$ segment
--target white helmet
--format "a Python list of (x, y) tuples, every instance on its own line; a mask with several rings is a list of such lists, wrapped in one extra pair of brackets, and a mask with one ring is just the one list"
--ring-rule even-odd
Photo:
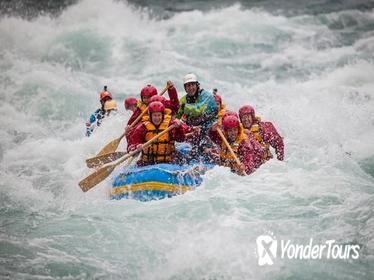
[(184, 85), (191, 82), (198, 82), (197, 79), (196, 75), (192, 73), (187, 74), (184, 78)]

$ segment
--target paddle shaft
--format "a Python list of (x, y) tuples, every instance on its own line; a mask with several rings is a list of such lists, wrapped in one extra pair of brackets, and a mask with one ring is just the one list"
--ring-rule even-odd
[[(233, 157), (236, 163), (239, 167), (241, 167), (241, 163), (240, 161), (232, 149), (226, 138), (223, 133), (219, 127), (217, 127), (217, 131), (221, 138), (224, 143)], [(243, 174), (246, 175), (247, 175), (245, 171), (246, 170), (241, 169)]]

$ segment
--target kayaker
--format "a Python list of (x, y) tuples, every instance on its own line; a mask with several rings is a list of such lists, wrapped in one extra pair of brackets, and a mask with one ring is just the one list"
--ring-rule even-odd
[(184, 142), (187, 134), (193, 130), (181, 121), (172, 117), (169, 110), (159, 101), (156, 101), (149, 104), (148, 113), (149, 111), (149, 120), (144, 121), (137, 126), (129, 138), (128, 147), (128, 152), (143, 147), (141, 146), (153, 137), (174, 124), (178, 126), (159, 138), (158, 140), (148, 147), (142, 150), (142, 154), (140, 160), (138, 161), (138, 165), (147, 165), (161, 163), (170, 163), (176, 161), (175, 141), (180, 142)]
[(241, 163), (239, 167), (229, 150), (220, 136), (217, 131), (218, 126), (220, 125), (216, 124), (209, 130), (209, 135), (215, 144), (216, 143), (219, 147), (219, 153), (220, 165), (230, 167), (232, 171), (242, 176), (244, 170), (247, 175), (253, 172), (256, 168), (255, 164), (254, 153), (254, 149), (251, 144), (241, 125), (239, 120), (236, 116), (232, 115), (227, 115), (229, 116), (224, 116), (222, 120), (223, 132), (234, 153), (238, 158)]
[(184, 78), (184, 88), (187, 94), (180, 99), (180, 107), (176, 117), (180, 119), (190, 126), (200, 126), (201, 130), (198, 137), (191, 138), (191, 143), (193, 147), (192, 156), (197, 158), (201, 155), (204, 155), (204, 151), (206, 148), (211, 146), (210, 140), (207, 136), (208, 130), (217, 119), (217, 114), (218, 110), (217, 105), (213, 96), (211, 93), (201, 88), (197, 78), (195, 74), (189, 73)]
[(129, 97), (124, 100), (124, 105), (125, 109), (130, 111), (135, 112), (136, 108), (137, 110), (138, 100), (136, 98), (132, 97)]
[(244, 128), (247, 135), (253, 135), (257, 140), (263, 147), (265, 151), (264, 154), (264, 161), (268, 160), (273, 157), (273, 156), (268, 146), (274, 147), (278, 160), (283, 161), (284, 159), (284, 144), (283, 139), (277, 131), (273, 124), (271, 122), (267, 122), (261, 121), (261, 118), (255, 115), (255, 111), (253, 107), (249, 105), (245, 105), (240, 108), (239, 112), (239, 116)]
[(90, 136), (92, 133), (95, 127), (100, 126), (102, 120), (105, 116), (105, 112), (104, 105), (106, 101), (112, 100), (112, 94), (107, 90), (107, 86), (104, 86), (104, 88), (102, 92), (100, 92), (99, 97), (101, 107), (97, 109), (94, 113), (91, 114), (87, 122), (86, 123), (86, 136)]

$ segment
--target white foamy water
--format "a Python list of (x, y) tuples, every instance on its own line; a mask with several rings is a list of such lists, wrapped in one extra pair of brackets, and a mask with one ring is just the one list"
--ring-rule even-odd
[[(204, 13), (197, 11), (182, 12), (163, 20), (149, 18), (147, 10), (139, 11), (127, 4), (97, 0), (87, 1), (68, 7), (57, 19), (41, 16), (29, 21), (13, 17), (0, 18), (0, 153), (1, 167), (0, 278), (23, 279), (232, 279), (372, 279), (374, 263), (374, 219), (373, 215), (374, 173), (374, 56), (374, 12), (351, 10), (318, 15), (302, 15), (294, 17), (276, 16), (258, 9), (246, 10), (237, 5)], [(95, 154), (107, 143), (121, 134), (128, 117), (122, 105), (124, 97), (137, 95), (142, 86), (151, 83), (161, 90), (168, 79), (175, 81), (180, 97), (184, 95), (182, 77), (191, 70), (199, 76), (202, 87), (209, 90), (217, 86), (227, 106), (235, 111), (244, 103), (252, 104), (262, 119), (272, 121), (285, 139), (286, 161), (271, 160), (249, 177), (239, 177), (218, 166), (205, 175), (203, 184), (195, 191), (170, 199), (145, 203), (130, 200), (109, 201), (110, 178), (84, 195), (77, 183), (91, 172), (84, 166), (84, 160)], [(359, 260), (323, 260), (301, 261), (276, 259), (273, 266), (258, 267), (256, 252), (256, 237), (271, 232), (278, 238), (306, 244), (312, 238), (321, 243), (333, 239), (342, 244), (359, 244), (361, 248)], [(120, 113), (108, 120), (89, 139), (84, 136), (85, 120), (98, 106), (98, 92), (106, 84), (120, 105)]]

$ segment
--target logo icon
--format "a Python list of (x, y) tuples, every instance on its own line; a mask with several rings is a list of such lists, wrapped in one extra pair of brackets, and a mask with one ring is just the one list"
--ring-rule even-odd
[(273, 265), (275, 260), (277, 257), (277, 249), (278, 251), (278, 259), (301, 260), (311, 260), (327, 258), (328, 259), (339, 259), (344, 260), (351, 259), (355, 260), (359, 258), (360, 245), (356, 244), (339, 244), (333, 239), (320, 243), (316, 243), (311, 237), (308, 244), (295, 243), (290, 240), (279, 239), (277, 240), (271, 231), (266, 234), (258, 236), (256, 240), (258, 263), (259, 266), (269, 265)]
[(277, 240), (271, 236), (267, 235), (261, 235), (257, 237), (256, 242), (257, 246), (258, 264), (260, 266), (262, 266), (266, 264), (269, 265), (273, 265), (274, 261), (276, 257), (277, 249)]

